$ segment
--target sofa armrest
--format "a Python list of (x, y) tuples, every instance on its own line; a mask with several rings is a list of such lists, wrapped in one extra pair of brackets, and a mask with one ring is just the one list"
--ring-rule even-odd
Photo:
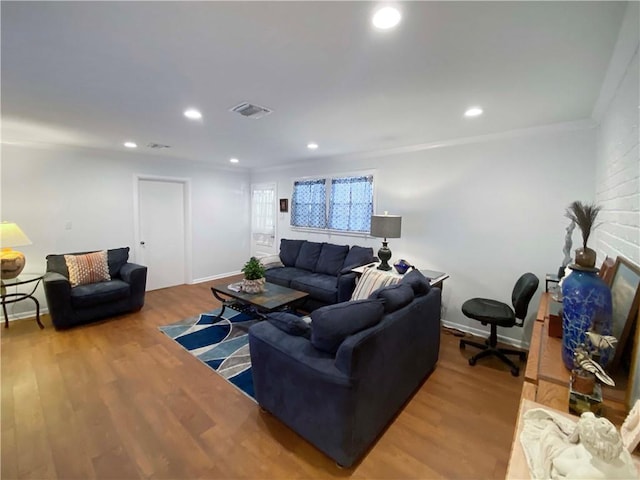
[(350, 300), (356, 285), (357, 274), (349, 270), (349, 273), (339, 274), (337, 278), (337, 298), (336, 303), (341, 303)]
[[(291, 335), (279, 329), (267, 321), (264, 321), (252, 326), (249, 330), (249, 340), (253, 368), (271, 361), (275, 356), (287, 363), (287, 370), (294, 370), (301, 375), (316, 375), (325, 381), (348, 384), (348, 378), (335, 368), (333, 355), (315, 349), (306, 337)], [(269, 381), (274, 381), (273, 377)]]
[(43, 286), (48, 307), (53, 322), (56, 327), (68, 326), (68, 319), (73, 317), (73, 312), (71, 306), (71, 285), (67, 277), (57, 272), (47, 271), (43, 278)]
[(135, 310), (141, 308), (144, 304), (144, 300), (146, 288), (147, 268), (148, 267), (132, 263), (127, 263), (120, 268), (120, 275), (123, 281), (124, 281), (130, 285), (131, 295), (130, 300), (132, 309)]

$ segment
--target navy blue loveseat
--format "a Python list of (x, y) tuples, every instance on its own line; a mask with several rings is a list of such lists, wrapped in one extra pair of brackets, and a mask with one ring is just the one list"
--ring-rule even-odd
[(309, 296), (301, 307), (308, 311), (312, 311), (320, 307), (349, 300), (355, 287), (356, 274), (350, 271), (354, 268), (371, 263), (376, 260), (372, 248), (324, 243), (299, 240), (282, 239), (280, 245), (280, 260), (284, 266), (268, 269), (265, 275), (266, 281), (309, 293)]
[(311, 313), (312, 322), (310, 326), (294, 315), (280, 312), (268, 315), (267, 320), (254, 325), (248, 330), (255, 395), (259, 405), (279, 419), (342, 466), (349, 467), (363, 455), (435, 367), (439, 356), (441, 292), (439, 288), (431, 288), (420, 272), (415, 270), (406, 275), (400, 282), (377, 290), (366, 300), (350, 301), (321, 308)]

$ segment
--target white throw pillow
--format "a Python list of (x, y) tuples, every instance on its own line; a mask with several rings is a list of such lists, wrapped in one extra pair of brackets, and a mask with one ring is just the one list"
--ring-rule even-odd
[(273, 268), (280, 267), (284, 267), (284, 265), (281, 261), (279, 255), (275, 254), (273, 255), (269, 255), (258, 258), (260, 262), (266, 270)]
[(374, 268), (367, 268), (363, 273), (357, 283), (351, 298), (351, 300), (358, 300), (367, 299), (376, 290), (385, 286), (398, 283), (401, 277), (395, 276), (383, 271), (380, 271)]

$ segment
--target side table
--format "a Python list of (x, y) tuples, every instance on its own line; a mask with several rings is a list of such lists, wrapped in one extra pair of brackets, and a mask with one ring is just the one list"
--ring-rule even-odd
[[(443, 284), (444, 280), (448, 279), (449, 275), (443, 272), (441, 272), (423, 269), (418, 269), (424, 276), (428, 278), (432, 287), (443, 289)], [(374, 263), (354, 268), (351, 271), (356, 273), (360, 275), (364, 273), (365, 269), (372, 268), (377, 268), (379, 262)], [(395, 277), (401, 278), (404, 276), (398, 273), (394, 269), (386, 271), (378, 270), (379, 271)]]
[[(3, 310), (5, 322), (5, 328), (9, 327), (7, 309), (6, 305), (12, 303), (16, 303), (26, 299), (30, 299), (33, 300), (36, 306), (36, 320), (39, 327), (43, 330), (44, 326), (41, 322), (39, 312), (40, 306), (38, 301), (34, 294), (38, 286), (43, 278), (43, 274), (34, 274), (24, 273), (13, 279), (2, 279), (0, 282), (0, 298)], [(15, 287), (33, 283), (31, 291), (27, 293), (21, 292), (7, 293), (7, 287)]]

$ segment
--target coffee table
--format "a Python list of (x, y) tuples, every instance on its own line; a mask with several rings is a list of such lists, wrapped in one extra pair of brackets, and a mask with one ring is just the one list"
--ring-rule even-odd
[(265, 288), (263, 292), (253, 294), (231, 290), (227, 285), (216, 286), (211, 288), (214, 297), (222, 303), (222, 309), (219, 315), (221, 317), (227, 307), (240, 312), (250, 313), (260, 318), (264, 318), (266, 313), (281, 310), (308, 296), (308, 293), (281, 286), (267, 281), (264, 286)]

